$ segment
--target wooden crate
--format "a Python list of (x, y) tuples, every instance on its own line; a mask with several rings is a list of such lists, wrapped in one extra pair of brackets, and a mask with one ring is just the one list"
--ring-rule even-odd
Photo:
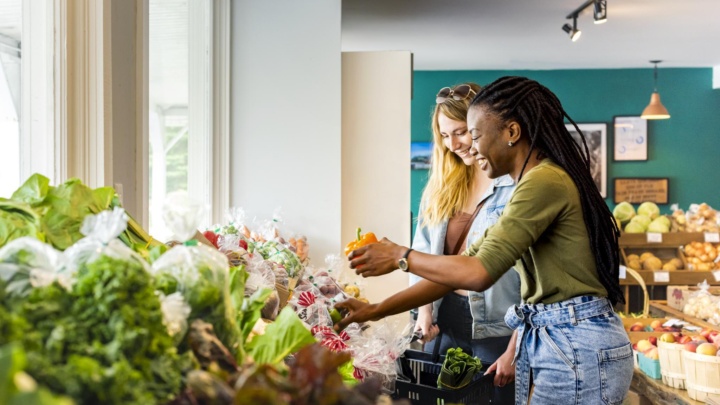
[[(698, 266), (692, 262), (698, 255), (688, 255), (686, 251), (689, 245), (701, 243), (704, 247), (704, 242), (691, 242), (680, 247), (680, 252), (686, 264), (688, 270), (710, 272), (719, 268), (718, 265), (720, 264), (713, 262), (715, 258), (711, 258), (709, 257), (703, 262), (710, 267), (704, 269), (698, 268)], [(709, 245), (713, 246), (715, 251), (720, 250), (720, 244), (710, 243)], [(709, 275), (712, 277), (712, 274)]]
[[(648, 252), (659, 258), (664, 266), (667, 263), (672, 259), (679, 259), (683, 265), (683, 270), (679, 269), (676, 271), (681, 271), (688, 268), (680, 247), (656, 246), (645, 246), (643, 247), (627, 247), (621, 248), (621, 255), (624, 265), (628, 268), (628, 255), (635, 254), (640, 256), (644, 253)], [(633, 269), (639, 271), (646, 270), (641, 268), (642, 269)]]

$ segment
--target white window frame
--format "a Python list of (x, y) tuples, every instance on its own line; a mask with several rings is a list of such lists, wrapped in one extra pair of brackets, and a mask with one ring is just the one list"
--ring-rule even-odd
[(23, 22), (22, 43), (25, 50), (22, 60), (22, 94), (21, 179), (37, 172), (46, 175), (54, 185), (71, 177), (79, 177), (93, 188), (112, 184), (112, 114), (111, 71), (109, 31), (110, 27), (110, 0), (87, 1), (40, 0), (36, 1), (23, 1)]
[[(230, 106), (230, 0), (190, 0), (188, 4), (191, 18), (198, 19), (189, 23), (189, 88), (188, 107), (189, 111), (188, 154), (188, 195), (210, 208), (202, 222), (206, 225), (222, 222), (225, 213), (229, 207), (230, 164), (229, 159), (230, 120), (229, 116)], [(197, 57), (204, 54), (205, 50), (209, 51), (207, 57)]]

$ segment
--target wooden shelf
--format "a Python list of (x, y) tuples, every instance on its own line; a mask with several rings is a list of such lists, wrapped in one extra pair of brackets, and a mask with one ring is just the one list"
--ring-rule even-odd
[[(681, 270), (669, 271), (669, 282), (656, 282), (655, 279), (654, 271), (636, 270), (636, 271), (643, 279), (646, 285), (687, 285), (694, 286), (706, 280), (711, 285), (720, 285), (720, 281), (716, 281), (712, 271), (701, 271)], [(632, 277), (629, 276), (624, 279), (619, 280), (621, 285), (638, 285), (638, 282)]]
[(697, 401), (690, 398), (686, 390), (675, 389), (663, 384), (661, 380), (656, 380), (649, 377), (638, 369), (635, 369), (630, 387), (636, 392), (646, 397), (652, 404), (659, 405), (702, 405), (706, 403)]
[(694, 241), (698, 241), (703, 242), (705, 239), (705, 233), (678, 232), (662, 233), (662, 242), (658, 243), (648, 243), (646, 233), (622, 233), (619, 239), (619, 247), (645, 247), (652, 246), (675, 247), (687, 244)]
[(666, 305), (666, 301), (650, 301), (649, 305), (651, 313), (656, 314), (659, 316), (674, 318), (686, 321), (694, 325), (715, 330), (720, 331), (720, 326), (711, 324), (701, 319), (687, 315), (681, 311)]

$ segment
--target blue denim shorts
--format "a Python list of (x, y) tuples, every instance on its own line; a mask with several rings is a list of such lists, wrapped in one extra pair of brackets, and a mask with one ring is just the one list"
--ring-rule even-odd
[(527, 404), (530, 387), (534, 385), (531, 405), (565, 405), (622, 404), (630, 386), (634, 367), (632, 348), (621, 321), (606, 298), (582, 296), (557, 303), (514, 306), (508, 310), (505, 320), (510, 327), (519, 331), (515, 356), (516, 372), (516, 404)]

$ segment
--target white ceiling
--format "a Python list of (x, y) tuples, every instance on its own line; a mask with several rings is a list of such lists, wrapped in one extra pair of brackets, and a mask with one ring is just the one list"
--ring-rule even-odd
[(648, 61), (654, 59), (665, 60), (660, 67), (703, 67), (720, 66), (720, 0), (607, 0), (608, 21), (604, 24), (594, 25), (590, 6), (578, 18), (578, 27), (582, 32), (581, 38), (574, 44), (560, 27), (567, 22), (566, 16), (583, 4), (585, 0), (343, 0), (342, 51), (408, 50), (414, 52), (415, 70), (508, 69), (523, 69), (648, 68), (652, 66)]

